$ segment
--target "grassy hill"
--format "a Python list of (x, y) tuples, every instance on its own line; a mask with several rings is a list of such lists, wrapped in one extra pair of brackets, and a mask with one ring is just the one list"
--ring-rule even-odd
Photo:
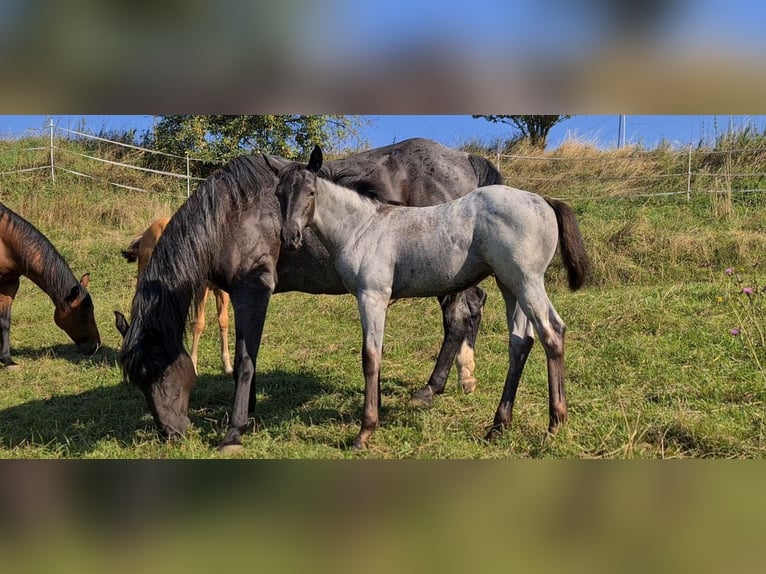
[[(570, 421), (556, 438), (546, 438), (547, 394), (544, 353), (535, 346), (521, 382), (511, 429), (494, 445), (480, 440), (495, 411), (507, 367), (507, 335), (501, 298), (492, 280), (484, 281), (489, 297), (477, 345), (478, 390), (470, 396), (458, 391), (454, 376), (431, 410), (411, 410), (407, 397), (428, 379), (441, 339), (441, 315), (434, 299), (396, 302), (389, 311), (382, 376), (382, 423), (368, 452), (354, 456), (346, 447), (358, 432), (363, 391), (360, 360), (360, 332), (354, 298), (286, 294), (273, 297), (258, 366), (257, 431), (246, 436), (243, 456), (273, 458), (455, 458), (562, 457), (652, 458), (669, 457), (763, 457), (766, 388), (762, 291), (744, 296), (741, 287), (760, 285), (766, 248), (765, 195), (758, 193), (731, 193), (731, 189), (759, 187), (760, 178), (735, 175), (759, 172), (763, 160), (758, 133), (741, 141), (692, 150), (695, 175), (695, 194), (638, 196), (686, 189), (688, 155), (670, 149), (598, 151), (585, 144), (567, 144), (547, 156), (594, 157), (599, 161), (501, 159), (501, 169), (509, 184), (568, 200), (575, 209), (596, 269), (592, 285), (574, 294), (566, 290), (564, 272), (556, 260), (547, 274), (550, 296), (568, 326), (566, 363)], [(232, 381), (220, 371), (212, 305), (200, 353), (200, 377), (191, 399), (192, 432), (183, 443), (164, 444), (157, 441), (144, 399), (136, 389), (123, 385), (117, 361), (120, 338), (113, 326), (113, 309), (129, 312), (136, 272), (118, 254), (155, 216), (171, 215), (184, 199), (185, 184), (93, 162), (72, 154), (60, 163), (97, 179), (89, 180), (58, 170), (54, 184), (46, 171), (0, 176), (0, 200), (34, 224), (56, 245), (77, 276), (88, 271), (104, 348), (95, 358), (80, 358), (67, 336), (52, 323), (53, 303), (25, 278), (13, 307), (11, 350), (22, 370), (0, 373), (0, 457), (218, 457), (215, 446), (223, 434), (233, 392)], [(0, 172), (45, 164), (47, 150), (21, 153), (21, 147), (46, 146), (46, 141), (0, 142)], [(724, 145), (750, 146), (753, 150), (725, 159)], [(115, 181), (151, 190), (151, 194), (118, 189), (102, 181)], [(723, 272), (734, 267), (744, 282)], [(652, 177), (678, 171), (677, 179)]]

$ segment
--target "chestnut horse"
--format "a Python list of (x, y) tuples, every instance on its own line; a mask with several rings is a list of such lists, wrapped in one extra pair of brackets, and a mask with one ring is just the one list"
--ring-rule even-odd
[[(209, 293), (213, 292), (215, 298), (220, 336), (220, 355), (225, 374), (231, 374), (233, 370), (228, 347), (228, 339), (229, 319), (228, 315), (229, 295), (208, 281), (196, 291), (193, 304), (194, 314), (192, 321), (192, 346), (190, 356), (196, 372), (197, 370), (199, 341), (205, 326), (205, 306)], [(121, 251), (122, 256), (130, 263), (137, 262), (137, 275), (140, 275), (145, 267), (150, 256), (170, 219), (169, 217), (160, 217), (152, 222), (147, 229), (130, 244), (126, 249)]]
[(48, 239), (30, 223), (0, 202), (0, 362), (8, 369), (19, 368), (11, 357), (9, 340), (11, 319), (11, 307), (18, 289), (21, 275), (26, 276), (48, 295), (55, 306), (54, 317), (55, 324), (67, 333), (80, 351), (86, 354), (94, 354), (102, 344), (95, 320), (93, 302), (87, 290), (89, 283), (89, 274), (85, 274), (78, 282), (68, 265)]

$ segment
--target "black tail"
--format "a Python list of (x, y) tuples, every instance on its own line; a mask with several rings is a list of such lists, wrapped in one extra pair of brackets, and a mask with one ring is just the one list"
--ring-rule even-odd
[(471, 154), (469, 157), (469, 161), (476, 174), (479, 187), (491, 185), (500, 185), (504, 183), (502, 175), (488, 159), (484, 157)]
[(546, 200), (555, 212), (558, 226), (562, 258), (567, 271), (570, 289), (576, 290), (583, 286), (590, 275), (592, 265), (584, 244), (574, 212), (571, 207), (562, 201), (546, 198)]

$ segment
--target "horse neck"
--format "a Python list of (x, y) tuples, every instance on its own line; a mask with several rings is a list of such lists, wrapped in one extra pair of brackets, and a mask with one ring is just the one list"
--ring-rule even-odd
[(318, 177), (313, 227), (326, 247), (332, 251), (332, 247), (339, 248), (343, 246), (357, 229), (371, 219), (377, 210), (377, 206), (374, 202), (352, 190)]
[(49, 296), (57, 308), (66, 307), (65, 300), (72, 288), (79, 283), (66, 262), (56, 250), (47, 238), (30, 224), (19, 219), (12, 222), (16, 229), (10, 234), (12, 238), (12, 247), (16, 254), (17, 262), (21, 273), (27, 277)]

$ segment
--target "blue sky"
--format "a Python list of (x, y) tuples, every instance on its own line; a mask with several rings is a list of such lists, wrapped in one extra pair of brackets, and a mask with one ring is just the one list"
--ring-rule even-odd
[[(453, 147), (472, 141), (487, 143), (507, 138), (511, 132), (511, 127), (501, 124), (494, 124), (482, 119), (474, 119), (469, 115), (371, 115), (362, 136), (373, 148), (412, 137), (427, 137)], [(647, 147), (653, 147), (663, 137), (679, 147), (700, 141), (710, 141), (719, 133), (727, 130), (732, 124), (736, 129), (750, 122), (759, 130), (766, 128), (766, 116), (716, 115), (626, 115), (626, 142), (631, 143), (641, 142)], [(603, 148), (616, 147), (618, 133), (619, 115), (577, 115), (555, 126), (549, 138), (549, 147), (556, 148), (568, 137), (590, 142)], [(152, 115), (52, 115), (55, 124), (63, 128), (77, 129), (83, 121), (88, 132), (128, 130), (136, 127), (138, 134), (152, 126)], [(19, 133), (29, 128), (36, 129), (48, 124), (48, 116), (40, 115), (0, 116), (0, 137), (17, 137)]]

